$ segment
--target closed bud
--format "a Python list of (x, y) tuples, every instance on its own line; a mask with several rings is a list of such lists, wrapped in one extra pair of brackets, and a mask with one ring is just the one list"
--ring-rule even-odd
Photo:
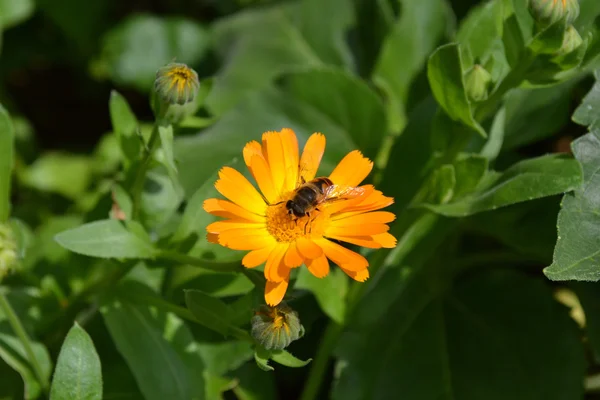
[(181, 63), (171, 63), (157, 70), (154, 88), (156, 92), (162, 100), (169, 104), (177, 104), (182, 105), (193, 101), (198, 92), (200, 85), (197, 73), (186, 65)]
[(492, 78), (489, 72), (479, 64), (476, 64), (465, 73), (465, 86), (466, 92), (470, 100), (477, 102), (487, 99), (490, 88), (492, 84)]
[(8, 272), (16, 265), (18, 257), (17, 252), (17, 245), (15, 240), (13, 236), (11, 228), (6, 224), (0, 223), (0, 282)]
[(571, 24), (578, 16), (580, 11), (579, 0), (529, 0), (529, 11), (533, 18), (542, 26), (546, 26), (556, 22), (566, 17), (567, 24)]
[(298, 313), (293, 310), (284, 302), (274, 307), (262, 305), (251, 321), (252, 328), (251, 331), (253, 337), (261, 346), (267, 350), (281, 350), (287, 347), (291, 342), (301, 338), (304, 334), (304, 329), (299, 320)]
[(583, 40), (578, 32), (573, 25), (569, 25), (566, 29), (563, 37), (563, 41), (562, 45), (560, 49), (557, 53), (557, 55), (564, 55), (568, 54), (572, 52), (581, 46), (583, 42)]

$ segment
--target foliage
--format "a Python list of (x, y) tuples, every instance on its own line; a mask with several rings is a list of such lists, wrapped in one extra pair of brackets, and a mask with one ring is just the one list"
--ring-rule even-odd
[[(600, 362), (600, 217), (600, 3), (596, 0), (579, 0), (580, 14), (552, 8), (544, 1), (496, 0), (457, 2), (446, 0), (234, 0), (156, 5), (143, 1), (135, 7), (115, 2), (0, 0), (0, 269), (0, 399), (270, 399), (281, 398), (386, 399), (401, 396), (407, 399), (593, 399)], [(293, 271), (284, 309), (264, 306), (265, 279), (262, 270), (242, 267), (244, 253), (209, 242), (207, 226), (219, 219), (203, 211), (204, 200), (221, 196), (214, 185), (222, 168), (229, 165), (252, 179), (244, 164), (243, 146), (265, 132), (293, 128), (302, 147), (313, 132), (322, 132), (328, 140), (318, 176), (326, 176), (347, 153), (357, 148), (376, 165), (367, 182), (395, 200), (390, 231), (399, 241), (394, 249), (354, 249), (368, 258), (370, 279), (356, 283), (334, 266), (326, 278), (316, 278), (304, 265)], [(76, 133), (83, 150), (61, 137), (48, 138), (40, 111), (55, 104), (69, 113), (59, 124)], [(51, 97), (39, 86), (26, 102), (19, 89), (19, 71), (49, 68)], [(74, 96), (98, 97), (89, 109), (72, 107)], [(92, 111), (110, 126), (109, 133), (86, 117)], [(172, 77), (188, 82), (183, 96)], [(60, 67), (72, 73), (71, 79), (59, 76)], [(156, 94), (154, 83), (158, 69), (161, 77)]]

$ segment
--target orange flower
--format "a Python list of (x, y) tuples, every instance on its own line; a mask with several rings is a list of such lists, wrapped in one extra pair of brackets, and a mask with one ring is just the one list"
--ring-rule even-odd
[[(288, 287), (290, 270), (305, 264), (314, 276), (321, 278), (329, 273), (329, 258), (352, 278), (363, 283), (369, 276), (368, 261), (362, 256), (328, 239), (332, 239), (370, 248), (394, 248), (397, 240), (388, 232), (389, 228), (387, 224), (396, 218), (392, 212), (374, 211), (393, 204), (393, 199), (385, 196), (371, 185), (360, 186), (361, 194), (348, 199), (322, 203), (307, 216), (297, 217), (290, 215), (285, 203), (293, 197), (302, 179), (307, 182), (314, 179), (325, 148), (325, 135), (314, 133), (308, 140), (300, 158), (298, 142), (295, 134), (290, 128), (278, 132), (267, 132), (262, 135), (262, 144), (255, 141), (249, 142), (243, 149), (244, 159), (262, 194), (238, 171), (229, 167), (222, 168), (215, 186), (218, 191), (229, 200), (209, 199), (204, 202), (204, 209), (211, 214), (227, 219), (211, 223), (207, 228), (209, 241), (232, 249), (249, 251), (241, 261), (246, 268), (253, 268), (265, 263), (264, 275), (266, 279), (265, 296), (266, 303), (273, 306), (281, 302)], [(347, 154), (330, 175), (329, 179), (338, 187), (356, 187), (368, 176), (374, 164), (356, 150)]]

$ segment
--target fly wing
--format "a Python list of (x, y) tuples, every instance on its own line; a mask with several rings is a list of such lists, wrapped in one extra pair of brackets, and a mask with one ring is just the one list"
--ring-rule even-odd
[(365, 193), (365, 189), (361, 187), (346, 186), (333, 184), (333, 185), (328, 187), (325, 191), (325, 195), (327, 200), (347, 200), (356, 198), (361, 196)]

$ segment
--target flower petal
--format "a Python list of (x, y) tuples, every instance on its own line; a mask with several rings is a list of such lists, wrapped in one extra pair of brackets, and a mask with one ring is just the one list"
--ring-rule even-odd
[(275, 203), (279, 195), (278, 190), (273, 182), (271, 170), (267, 162), (262, 155), (253, 155), (251, 161), (251, 171), (261, 191), (270, 204)]
[(291, 268), (295, 268), (300, 266), (304, 263), (304, 259), (297, 249), (296, 243), (292, 242), (289, 247), (285, 254), (284, 258), (284, 262), (287, 267)]
[(331, 224), (339, 227), (342, 226), (355, 225), (369, 223), (388, 223), (394, 221), (396, 217), (394, 213), (389, 212), (385, 211), (375, 211), (377, 212), (357, 213), (340, 213), (333, 217)]
[(299, 153), (299, 147), (296, 135), (293, 130), (287, 128), (283, 128), (280, 133), (282, 142), (282, 146), (284, 154), (284, 160), (286, 164), (286, 176), (283, 190), (286, 192), (292, 191), (297, 187), (298, 181)]
[(251, 183), (238, 171), (230, 167), (223, 167), (219, 173), (219, 179), (215, 184), (216, 189), (224, 196), (236, 204), (248, 210), (257, 214), (264, 215), (266, 207), (265, 201)]
[(258, 155), (263, 156), (262, 151), (261, 144), (254, 140), (249, 142), (248, 142), (245, 146), (243, 150), (243, 155), (246, 166), (249, 168), (251, 167), (251, 160), (254, 155)]
[(382, 244), (372, 238), (377, 235), (369, 236), (352, 236), (332, 235), (330, 236), (325, 236), (328, 238), (346, 242), (349, 243), (368, 248), (378, 249), (382, 247)]
[(223, 220), (221, 221), (216, 221), (210, 224), (206, 228), (207, 232), (216, 234), (232, 229), (241, 229), (243, 228), (253, 230), (262, 228), (264, 225), (260, 223), (244, 221), (240, 220)]
[(252, 229), (243, 228), (239, 229), (232, 229), (219, 233), (219, 244), (226, 247), (236, 250), (254, 250), (273, 245), (275, 243), (275, 239), (264, 229)]
[(315, 259), (307, 261), (306, 265), (311, 274), (318, 278), (322, 278), (328, 275), (329, 271), (329, 263), (326, 256), (323, 253), (321, 256)]
[(326, 141), (325, 136), (320, 133), (313, 133), (309, 138), (305, 145), (300, 162), (301, 169), (300, 173), (306, 182), (314, 179), (321, 161), (325, 149)]
[(243, 257), (242, 261), (242, 265), (247, 268), (253, 268), (258, 266), (266, 262), (269, 256), (277, 244), (273, 244), (273, 245), (266, 247), (250, 251)]
[(245, 220), (257, 222), (264, 222), (264, 215), (260, 215), (253, 213), (238, 205), (226, 200), (213, 198), (204, 201), (203, 206), (204, 210), (209, 213), (216, 216), (232, 219), (240, 218)]
[(265, 293), (264, 297), (267, 304), (271, 306), (275, 306), (279, 304), (283, 299), (287, 290), (289, 282), (289, 275), (279, 282), (275, 282), (267, 281), (265, 287)]
[(262, 136), (262, 151), (268, 163), (271, 173), (273, 183), (278, 196), (283, 190), (285, 181), (286, 169), (286, 165), (284, 157), (283, 147), (281, 138), (279, 132), (265, 132)]
[(308, 259), (315, 259), (321, 256), (323, 253), (323, 249), (312, 240), (304, 237), (300, 237), (296, 239), (296, 244), (299, 251), (302, 256)]
[(396, 247), (397, 241), (397, 240), (394, 236), (389, 233), (386, 232), (381, 234), (373, 235), (373, 240), (379, 243), (380, 243), (383, 248), (392, 248)]
[(368, 267), (368, 261), (361, 255), (335, 243), (323, 238), (315, 241), (323, 250), (326, 256), (343, 269), (355, 272), (360, 271)]
[(210, 233), (208, 233), (206, 237), (208, 242), (211, 243), (215, 244), (219, 244), (219, 239), (218, 241), (219, 236), (218, 234)]
[(366, 178), (373, 168), (373, 162), (363, 156), (361, 152), (356, 149), (345, 156), (330, 175), (329, 177), (336, 185), (349, 186), (357, 186)]
[(363, 282), (367, 280), (369, 277), (369, 272), (367, 268), (363, 269), (359, 271), (353, 271), (345, 269), (342, 267), (340, 267), (343, 271), (344, 272), (353, 279), (359, 282)]
[(265, 265), (264, 274), (265, 278), (269, 281), (275, 282), (279, 282), (284, 279), (286, 270), (290, 270), (285, 265), (283, 261), (284, 256), (289, 246), (287, 243), (278, 243), (269, 255)]
[(374, 224), (350, 225), (345, 226), (329, 225), (325, 230), (324, 235), (327, 236), (361, 236), (378, 234), (383, 233), (389, 231), (389, 226), (386, 224), (381, 224), (378, 223)]

